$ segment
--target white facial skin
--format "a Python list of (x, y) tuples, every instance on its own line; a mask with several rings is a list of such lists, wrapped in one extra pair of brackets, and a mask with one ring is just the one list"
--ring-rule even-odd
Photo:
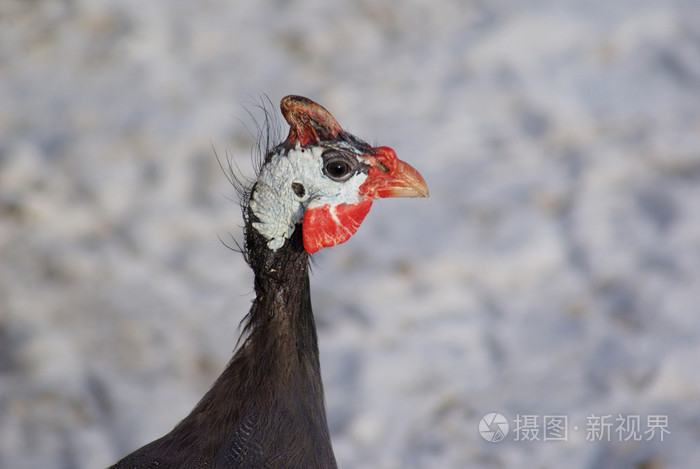
[[(326, 148), (319, 146), (302, 148), (299, 143), (285, 155), (281, 154), (273, 155), (270, 161), (263, 166), (250, 201), (251, 210), (259, 221), (253, 222), (253, 227), (268, 240), (267, 247), (274, 251), (280, 248), (293, 232), (295, 227), (303, 218), (307, 205), (320, 206), (328, 204), (335, 205), (343, 203), (354, 204), (360, 201), (359, 188), (367, 178), (367, 173), (359, 172), (343, 182), (335, 181), (324, 174), (322, 154)], [(301, 184), (305, 191), (300, 197), (293, 188), (294, 183)], [(364, 159), (359, 155), (355, 154), (358, 159)]]

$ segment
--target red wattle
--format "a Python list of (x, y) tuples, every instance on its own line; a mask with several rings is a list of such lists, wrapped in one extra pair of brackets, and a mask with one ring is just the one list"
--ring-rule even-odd
[(333, 246), (347, 241), (357, 230), (372, 206), (372, 199), (364, 199), (355, 204), (328, 204), (315, 207), (310, 205), (306, 210), (303, 222), (303, 241), (305, 249), (309, 254), (314, 253), (323, 248)]

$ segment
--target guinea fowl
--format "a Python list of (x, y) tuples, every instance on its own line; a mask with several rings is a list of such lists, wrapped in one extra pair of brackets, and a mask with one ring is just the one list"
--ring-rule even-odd
[(268, 151), (256, 181), (244, 196), (245, 256), (254, 272), (255, 299), (244, 325), (245, 339), (219, 378), (188, 416), (169, 433), (137, 450), (115, 464), (112, 468), (328, 468), (337, 467), (329, 436), (320, 370), (316, 331), (310, 298), (308, 269), (309, 255), (319, 250), (348, 240), (356, 231), (371, 207), (373, 199), (388, 197), (427, 197), (428, 189), (421, 175), (409, 165), (397, 159), (395, 152), (387, 147), (374, 147), (344, 131), (328, 111), (311, 100), (298, 96), (286, 96), (281, 103), (282, 114), (291, 127), (286, 140)]

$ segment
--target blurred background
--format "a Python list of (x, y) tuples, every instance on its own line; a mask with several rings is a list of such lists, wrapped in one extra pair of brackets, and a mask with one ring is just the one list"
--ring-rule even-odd
[[(379, 201), (355, 237), (342, 246), (320, 252), (311, 278), (330, 424), (338, 464), (344, 468), (691, 468), (700, 462), (700, 122), (700, 2), (663, 0), (517, 1), (501, 0), (321, 1), (3, 0), (0, 4), (0, 468), (100, 468), (170, 430), (192, 408), (228, 362), (252, 297), (252, 276), (242, 257), (222, 244), (241, 237), (240, 206), (213, 154), (228, 155), (249, 177), (260, 104), (268, 95), (273, 113), (284, 94), (304, 94), (329, 109), (345, 129), (372, 143), (391, 146), (426, 177), (431, 199)], [(615, 419), (639, 415), (643, 433), (650, 416), (665, 416), (669, 433), (625, 439)], [(497, 411), (510, 422), (510, 432), (500, 444), (487, 441), (478, 432), (482, 416)], [(566, 441), (543, 441), (545, 415), (568, 416)], [(523, 441), (516, 419), (535, 415), (540, 441)], [(614, 425), (609, 436), (592, 434), (591, 421), (609, 414)]]

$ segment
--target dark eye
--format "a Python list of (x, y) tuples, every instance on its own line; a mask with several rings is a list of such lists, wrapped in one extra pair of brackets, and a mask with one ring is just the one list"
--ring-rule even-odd
[(350, 178), (354, 173), (354, 169), (344, 156), (337, 152), (332, 152), (332, 155), (324, 159), (324, 165), (323, 169), (325, 174), (333, 180), (341, 182)]

